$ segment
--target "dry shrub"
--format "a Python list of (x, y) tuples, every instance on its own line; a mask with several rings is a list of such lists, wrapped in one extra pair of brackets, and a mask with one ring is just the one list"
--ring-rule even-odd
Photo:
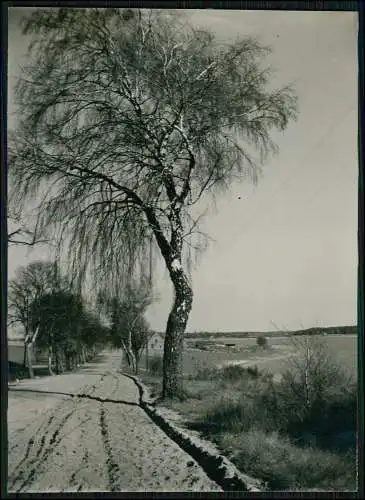
[(258, 346), (264, 348), (262, 347), (267, 347), (268, 343), (267, 338), (263, 335), (259, 335), (256, 340), (256, 342)]
[(148, 363), (148, 370), (151, 374), (155, 375), (162, 376), (163, 372), (163, 357), (159, 355), (154, 355), (149, 358)]
[(224, 449), (230, 452), (230, 457), (240, 470), (267, 481), (270, 490), (305, 490), (309, 489), (338, 490), (356, 490), (356, 467), (354, 457), (334, 454), (330, 452), (312, 448), (301, 449), (292, 444), (289, 439), (275, 432), (267, 433), (257, 429), (252, 429), (245, 433), (225, 433), (220, 435), (218, 443)]

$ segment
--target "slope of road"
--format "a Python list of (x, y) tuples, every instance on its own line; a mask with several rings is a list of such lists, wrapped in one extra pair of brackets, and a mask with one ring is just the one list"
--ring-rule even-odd
[(186, 453), (157, 426), (151, 420), (139, 406), (139, 392), (133, 381), (117, 372), (120, 367), (120, 354), (107, 353), (99, 363), (90, 364), (79, 372), (17, 383), (9, 385), (8, 416), (8, 440), (9, 444), (8, 465), (8, 492), (110, 491), (223, 491), (220, 487), (210, 479), (195, 460)]

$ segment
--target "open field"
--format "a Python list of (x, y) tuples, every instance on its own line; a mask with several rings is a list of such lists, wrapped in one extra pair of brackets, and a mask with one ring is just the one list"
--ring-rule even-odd
[[(198, 369), (209, 368), (229, 362), (244, 362), (257, 365), (259, 369), (266, 370), (271, 373), (276, 373), (280, 374), (286, 367), (285, 360), (290, 354), (295, 352), (295, 342), (305, 337), (277, 337), (268, 339), (268, 349), (255, 349), (256, 343), (256, 338), (215, 338), (214, 342), (218, 344), (235, 344), (235, 347), (213, 350), (202, 350), (192, 349), (188, 347), (191, 342), (195, 342), (208, 339), (187, 339), (184, 355), (184, 373), (187, 375), (193, 374)], [(327, 335), (318, 337), (326, 343), (330, 352), (335, 360), (345, 368), (350, 373), (355, 376), (357, 375), (357, 335)]]
[[(271, 373), (280, 374), (286, 368), (285, 359), (293, 350), (293, 342), (296, 338), (285, 336), (268, 338), (269, 349), (265, 350), (255, 349), (256, 343), (256, 338), (239, 338), (235, 337), (215, 338), (214, 342), (218, 344), (235, 344), (235, 347), (213, 350), (200, 350), (189, 347), (192, 343), (208, 339), (187, 339), (185, 343), (184, 362), (184, 375), (193, 375), (198, 369), (211, 368), (224, 364), (228, 362), (256, 364), (262, 370), (266, 370)], [(357, 335), (328, 335), (320, 337), (328, 346), (330, 352), (337, 361), (356, 377), (357, 371)], [(8, 359), (18, 363), (23, 363), (23, 344), (9, 342)], [(142, 360), (142, 367), (146, 362)]]
[[(314, 352), (320, 362), (312, 376), (310, 386), (315, 387), (315, 377), (319, 376), (324, 385), (318, 386), (318, 392), (313, 391), (309, 405), (300, 379), (293, 385), (289, 378), (261, 376), (265, 370), (279, 376), (289, 367), (285, 361), (289, 354), (299, 353), (289, 338), (269, 339), (269, 348), (257, 349), (255, 339), (240, 339), (242, 349), (234, 352), (232, 347), (228, 351), (218, 347), (214, 350), (197, 350), (186, 348), (184, 355), (184, 382), (185, 398), (171, 402), (156, 401), (158, 406), (177, 413), (183, 426), (210, 440), (243, 472), (266, 481), (270, 490), (309, 491), (356, 491), (356, 463), (357, 429), (356, 409), (357, 336), (320, 336), (328, 348), (324, 352), (329, 355), (329, 364), (321, 355), (321, 351)], [(141, 378), (150, 387), (152, 397), (160, 395), (162, 387), (161, 369), (153, 372), (141, 371)], [(215, 365), (223, 365), (228, 361), (234, 364), (244, 361), (240, 366), (229, 366), (221, 370), (214, 369)], [(300, 357), (299, 370), (305, 369), (305, 359)], [(257, 365), (259, 372), (250, 369), (249, 365)], [(290, 373), (303, 373), (297, 369), (290, 368)], [(234, 343), (234, 339), (224, 338), (225, 343)], [(348, 379), (347, 374), (352, 374), (353, 383)], [(335, 365), (345, 369), (343, 374)]]

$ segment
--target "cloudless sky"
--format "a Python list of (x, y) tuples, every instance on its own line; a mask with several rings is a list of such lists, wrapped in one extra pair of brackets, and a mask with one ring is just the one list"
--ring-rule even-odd
[[(203, 228), (214, 240), (201, 257), (192, 274), (194, 303), (188, 326), (190, 330), (272, 330), (274, 324), (281, 328), (295, 329), (303, 327), (356, 324), (357, 270), (357, 185), (358, 169), (357, 146), (357, 13), (325, 12), (190, 10), (187, 15), (192, 24), (212, 30), (219, 40), (233, 40), (238, 35), (256, 35), (273, 49), (268, 61), (275, 69), (273, 84), (280, 86), (294, 81), (299, 99), (299, 118), (282, 134), (274, 135), (281, 152), (266, 163), (263, 175), (256, 187), (247, 182), (236, 183), (228, 193), (220, 198), (216, 207), (204, 221)], [(14, 78), (19, 74), (19, 64), (24, 64), (28, 40), (21, 35), (16, 23), (22, 8), (10, 8), (9, 12), (8, 125), (10, 129), (16, 122), (13, 95)], [(164, 330), (172, 299), (172, 291), (167, 274), (160, 264), (154, 273), (160, 301), (147, 312), (152, 328)], [(38, 247), (30, 252), (27, 248), (10, 246), (8, 260), (9, 279), (13, 278), (16, 268), (33, 260), (49, 258), (46, 247)]]

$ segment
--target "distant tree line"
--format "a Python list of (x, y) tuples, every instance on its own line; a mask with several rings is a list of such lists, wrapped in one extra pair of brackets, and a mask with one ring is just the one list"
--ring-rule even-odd
[(321, 335), (325, 334), (330, 335), (357, 335), (357, 326), (337, 326), (335, 327), (316, 327), (289, 332), (293, 335)]
[(204, 337), (221, 338), (227, 338), (232, 337), (239, 338), (258, 337), (263, 336), (268, 337), (273, 336), (300, 335), (321, 335), (325, 334), (330, 335), (357, 335), (357, 326), (338, 326), (334, 327), (314, 327), (306, 329), (277, 331), (259, 332), (241, 332), (237, 331), (229, 332), (220, 332), (198, 331), (186, 333), (185, 338), (200, 338)]

